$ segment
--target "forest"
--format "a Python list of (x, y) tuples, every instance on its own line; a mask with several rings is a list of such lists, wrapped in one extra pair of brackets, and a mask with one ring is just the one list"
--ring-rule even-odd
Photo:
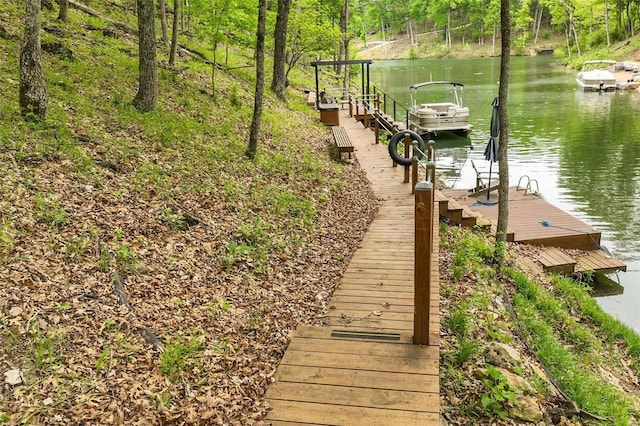
[[(322, 325), (329, 298), (379, 205), (361, 168), (332, 158), (327, 128), (309, 118), (316, 114), (302, 99), (314, 77), (307, 64), (315, 58), (353, 57), (361, 44), (438, 31), (439, 44), (488, 43), (497, 36), (498, 2), (422, 2), (418, 3), (334, 1), (150, 0), (5, 0), (0, 11), (0, 160), (0, 362), (4, 384), (0, 396), (0, 424), (260, 424), (268, 408), (262, 399), (292, 333), (301, 324)], [(522, 45), (536, 43), (536, 37), (560, 36), (572, 56), (633, 36), (639, 8), (634, 2), (513, 2), (513, 36)], [(630, 356), (616, 364), (616, 377), (637, 378), (637, 336), (612, 328), (608, 355)], [(625, 420), (635, 415), (637, 391), (623, 400), (600, 380), (588, 380), (611, 397), (606, 410), (592, 410)], [(600, 358), (601, 344), (580, 328), (580, 339)], [(492, 423), (497, 413), (480, 409), (468, 417), (473, 423), (478, 413)], [(569, 317), (556, 315), (559, 329), (566, 330)], [(601, 393), (588, 391), (596, 408)], [(586, 370), (579, 363), (571, 371)], [(462, 371), (456, 364), (448, 373)]]

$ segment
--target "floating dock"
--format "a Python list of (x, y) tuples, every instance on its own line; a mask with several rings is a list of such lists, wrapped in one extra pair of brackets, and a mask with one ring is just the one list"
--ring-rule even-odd
[[(595, 272), (610, 273), (617, 271), (626, 271), (626, 265), (601, 248), (601, 233), (574, 216), (554, 206), (536, 194), (527, 194), (515, 187), (509, 187), (509, 222), (507, 236), (507, 241), (518, 243), (545, 247), (534, 260), (546, 271), (566, 274)], [(476, 221), (485, 218), (489, 223), (491, 230), (495, 233), (498, 217), (498, 204), (486, 203), (486, 194), (477, 196), (465, 189), (444, 189), (438, 197), (440, 204), (440, 214), (459, 224), (467, 226), (477, 226)], [(561, 249), (575, 249), (570, 255), (565, 254)], [(497, 198), (497, 189), (491, 193), (491, 199)]]

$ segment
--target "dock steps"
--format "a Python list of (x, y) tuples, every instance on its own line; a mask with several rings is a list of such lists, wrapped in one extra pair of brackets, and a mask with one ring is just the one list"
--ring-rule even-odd
[(577, 264), (576, 260), (564, 254), (560, 249), (553, 247), (545, 247), (540, 253), (537, 260), (542, 264), (544, 270), (548, 272), (566, 275), (569, 275), (573, 273)]
[(608, 254), (601, 250), (577, 251), (570, 255), (565, 254), (562, 250), (554, 247), (544, 247), (538, 255), (536, 260), (541, 264), (544, 271), (563, 275), (582, 274), (586, 274), (596, 272), (605, 274), (620, 271), (626, 271), (626, 265)]
[(481, 213), (474, 211), (467, 206), (463, 205), (454, 199), (446, 196), (440, 191), (435, 191), (435, 200), (438, 204), (439, 213), (441, 217), (445, 217), (454, 223), (465, 227), (478, 228), (489, 230), (491, 228), (492, 222), (484, 217)]

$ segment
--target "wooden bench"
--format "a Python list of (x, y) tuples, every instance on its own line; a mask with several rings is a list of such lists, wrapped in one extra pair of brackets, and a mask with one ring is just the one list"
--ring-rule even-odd
[(336, 146), (340, 156), (343, 152), (347, 152), (349, 154), (349, 158), (351, 158), (351, 153), (354, 152), (354, 147), (351, 142), (348, 136), (344, 127), (340, 126), (331, 126), (332, 132)]

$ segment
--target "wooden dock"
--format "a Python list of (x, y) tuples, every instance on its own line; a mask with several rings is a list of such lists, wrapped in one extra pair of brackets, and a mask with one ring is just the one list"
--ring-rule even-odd
[[(437, 247), (433, 257), (430, 308), (430, 340), (428, 346), (413, 345), (414, 291), (414, 199), (409, 184), (403, 183), (403, 167), (393, 167), (385, 145), (375, 145), (375, 135), (341, 110), (340, 125), (345, 128), (354, 146), (357, 160), (366, 173), (376, 194), (383, 201), (380, 210), (344, 274), (329, 304), (328, 326), (320, 328), (302, 327), (296, 331), (275, 375), (276, 382), (267, 389), (266, 402), (272, 407), (265, 420), (269, 425), (309, 424), (324, 425), (439, 425), (439, 300)], [(438, 209), (434, 208), (434, 232), (438, 231)], [(436, 233), (433, 241), (439, 241)]]
[[(545, 271), (570, 275), (574, 273), (596, 272), (607, 273), (626, 270), (626, 265), (601, 249), (601, 234), (589, 225), (568, 213), (552, 205), (538, 195), (525, 193), (515, 187), (509, 187), (509, 220), (507, 241), (545, 247), (534, 261), (538, 262)], [(478, 202), (485, 200), (484, 195), (474, 196), (466, 189), (447, 189), (442, 191), (439, 197), (441, 215), (445, 216), (457, 223), (464, 225), (464, 220), (470, 220), (475, 214), (480, 214), (493, 224), (492, 229), (495, 233), (498, 216), (498, 204), (488, 205)], [(570, 256), (564, 253), (559, 249), (573, 249), (580, 250)], [(497, 196), (497, 190), (494, 191), (492, 198)], [(456, 214), (461, 218), (458, 223)]]

